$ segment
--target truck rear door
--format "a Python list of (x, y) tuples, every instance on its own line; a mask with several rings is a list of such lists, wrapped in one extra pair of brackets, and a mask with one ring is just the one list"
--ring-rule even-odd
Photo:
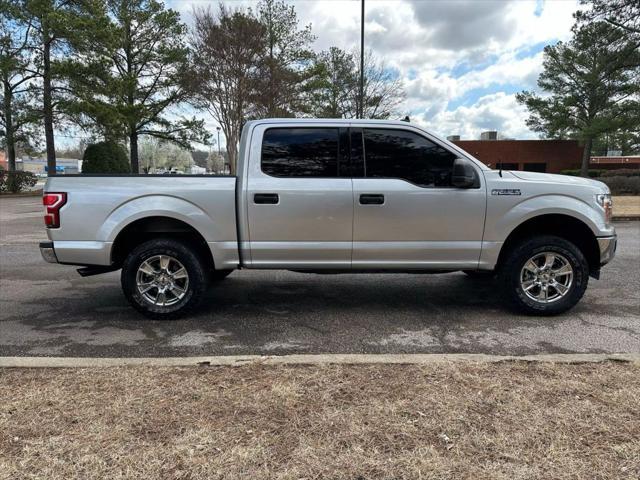
[(354, 165), (354, 219), (353, 268), (446, 269), (477, 268), (481, 251), (486, 205), (486, 190), (482, 173), (478, 171), (478, 188), (461, 189), (451, 186), (452, 165), (457, 155), (434, 142), (415, 129), (399, 127), (369, 128), (352, 128), (352, 161)]
[(259, 125), (253, 130), (247, 182), (246, 197), (250, 258), (244, 260), (246, 265), (264, 268), (314, 269), (319, 268), (351, 268), (353, 213), (353, 192), (348, 163), (348, 129), (338, 124), (307, 125), (278, 123)]

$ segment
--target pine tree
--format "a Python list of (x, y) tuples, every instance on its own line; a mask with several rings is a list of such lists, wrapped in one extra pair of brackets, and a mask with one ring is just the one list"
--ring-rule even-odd
[(70, 87), (76, 97), (69, 107), (80, 117), (85, 117), (89, 124), (96, 123), (105, 138), (127, 138), (130, 151), (131, 171), (139, 173), (139, 156), (138, 149), (139, 137), (147, 135), (188, 148), (193, 141), (207, 142), (208, 137), (202, 121), (184, 118), (176, 120), (169, 118), (168, 114), (172, 108), (188, 101), (188, 91), (185, 87), (189, 63), (189, 54), (185, 39), (186, 27), (180, 20), (179, 12), (164, 8), (163, 4), (155, 0), (107, 0), (106, 22), (99, 33), (87, 41), (77, 43), (78, 55), (81, 60), (72, 65), (77, 73), (70, 81)]
[(538, 80), (538, 85), (545, 95), (524, 91), (517, 95), (518, 101), (526, 106), (531, 114), (526, 123), (532, 129), (553, 138), (575, 138), (585, 143), (580, 175), (587, 176), (593, 141), (604, 134), (638, 126), (637, 114), (640, 91), (640, 73), (638, 60), (639, 52), (636, 45), (625, 32), (602, 21), (576, 27), (572, 40), (545, 47), (544, 51), (543, 70)]

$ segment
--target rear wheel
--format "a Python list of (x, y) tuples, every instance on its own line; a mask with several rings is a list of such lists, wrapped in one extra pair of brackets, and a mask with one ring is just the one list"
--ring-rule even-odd
[(509, 302), (518, 310), (528, 314), (551, 315), (562, 313), (575, 306), (582, 297), (588, 285), (589, 269), (587, 261), (581, 251), (573, 244), (564, 239), (553, 236), (541, 236), (523, 242), (508, 252), (501, 270), (501, 279), (504, 286), (504, 292)]
[(122, 287), (126, 297), (133, 307), (149, 318), (160, 319), (174, 319), (193, 311), (204, 297), (208, 284), (206, 271), (200, 259), (188, 245), (171, 239), (154, 239), (138, 246), (128, 255), (124, 262), (121, 275)]

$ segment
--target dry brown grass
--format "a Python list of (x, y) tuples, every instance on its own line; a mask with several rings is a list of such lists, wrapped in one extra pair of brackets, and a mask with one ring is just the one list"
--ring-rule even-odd
[(188, 479), (246, 478), (251, 479), (438, 479), (640, 479), (640, 366), (619, 363), (574, 365), (512, 363), (492, 364), (457, 363), (422, 366), (345, 366), (153, 368), (58, 369), (8, 369), (0, 371), (0, 478), (91, 479), (120, 478)]

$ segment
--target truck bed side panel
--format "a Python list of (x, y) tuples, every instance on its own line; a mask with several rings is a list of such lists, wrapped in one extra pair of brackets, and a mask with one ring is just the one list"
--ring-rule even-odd
[(217, 268), (234, 268), (238, 266), (238, 252), (235, 210), (235, 177), (182, 176), (59, 176), (49, 178), (44, 191), (67, 193), (67, 203), (61, 210), (61, 227), (46, 231), (53, 242), (58, 260), (63, 263), (86, 265), (109, 265), (111, 261), (111, 248), (118, 235), (126, 226), (139, 219), (156, 216), (167, 217), (183, 221), (197, 230), (209, 244)]

